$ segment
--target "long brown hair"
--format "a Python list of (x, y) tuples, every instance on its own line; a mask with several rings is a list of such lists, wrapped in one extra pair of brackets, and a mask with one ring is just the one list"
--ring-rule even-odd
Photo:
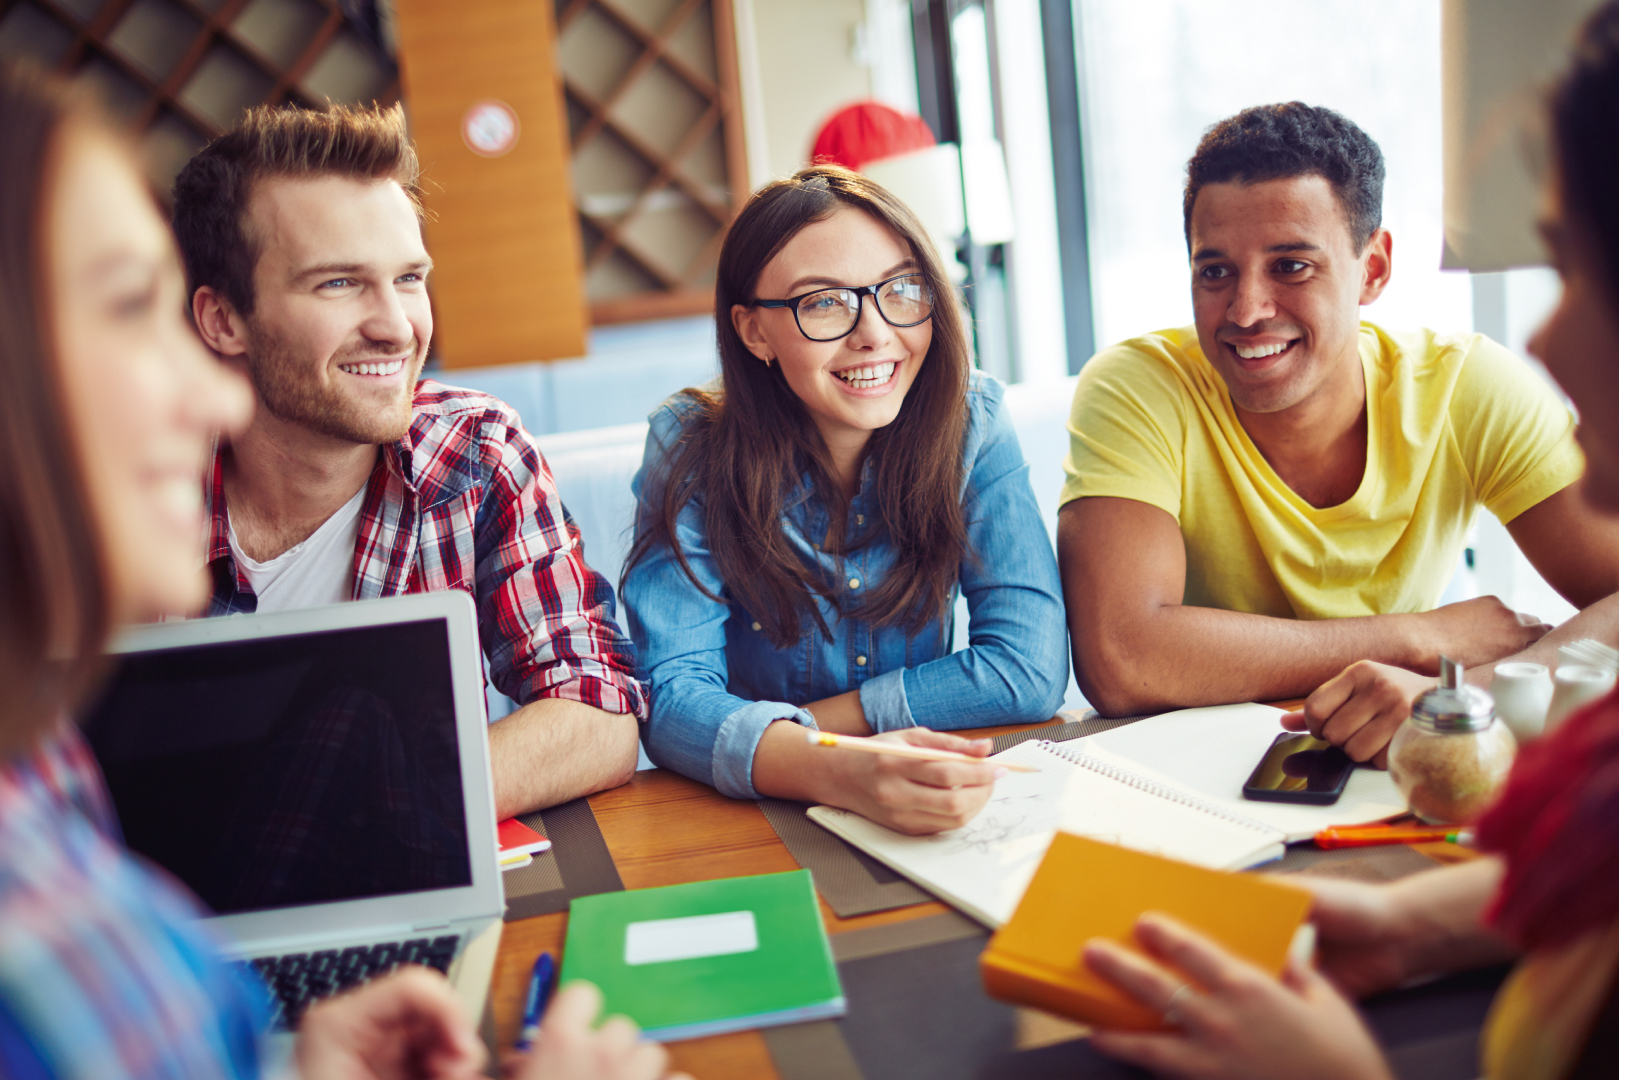
[(768, 263), (801, 230), (850, 206), (889, 226), (907, 245), (936, 297), (931, 344), (895, 421), (873, 433), (866, 448), (876, 478), (879, 512), (856, 543), (861, 546), (884, 534), (897, 550), (897, 562), (863, 601), (842, 614), (916, 633), (943, 614), (968, 544), (962, 506), (969, 357), (965, 332), (951, 285), (928, 235), (908, 207), (876, 183), (841, 166), (818, 165), (755, 192), (728, 231), (719, 256), (715, 312), (722, 377), (720, 394), (691, 388), (683, 393), (699, 408), (680, 439), (652, 472), (628, 569), (660, 544), (672, 548), (695, 587), (723, 603), (697, 580), (675, 536), (679, 513), (693, 501), (699, 505), (708, 547), (731, 601), (751, 613), (777, 648), (789, 647), (799, 638), (804, 613), (832, 640), (815, 600), (820, 595), (841, 611), (845, 598), (836, 581), (800, 557), (780, 525), (785, 499), (805, 471), (831, 517), (832, 555), (843, 551), (847, 506), (827, 448), (805, 407), (777, 367), (768, 367), (749, 352), (733, 327), (732, 308), (753, 302), (759, 276)]
[(49, 185), (55, 170), (61, 131), (69, 123), (101, 123), (89, 105), (37, 70), (0, 64), (0, 220), (0, 438), (0, 620), (0, 753), (16, 752), (51, 724), (89, 685), (110, 621), (107, 574), (57, 366), (43, 235)]

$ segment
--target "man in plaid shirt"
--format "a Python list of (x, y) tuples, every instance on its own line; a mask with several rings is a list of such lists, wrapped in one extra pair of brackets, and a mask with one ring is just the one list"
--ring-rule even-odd
[(545, 462), (514, 411), (490, 396), (421, 380), (433, 323), (425, 283), (432, 263), (422, 243), (417, 162), (399, 109), (253, 110), (237, 128), (203, 148), (176, 180), (174, 227), (188, 269), (193, 318), (204, 343), (251, 378), (258, 406), (251, 428), (218, 450), (204, 489), (211, 520), (207, 554), (215, 584), (207, 615), (252, 612), (452, 588), (472, 593), (493, 684), (522, 706), (490, 729), (497, 813), (503, 818), (624, 783), (636, 767), (637, 721), (648, 712), (628, 642), (615, 623), (613, 590), (584, 560), (579, 533), (566, 513)]

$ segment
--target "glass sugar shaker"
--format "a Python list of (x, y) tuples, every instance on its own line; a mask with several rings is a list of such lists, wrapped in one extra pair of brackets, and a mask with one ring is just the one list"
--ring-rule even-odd
[(1516, 751), (1516, 740), (1507, 726), (1496, 717), (1494, 701), (1488, 692), (1465, 684), (1462, 665), (1442, 655), (1440, 683), (1422, 694), (1415, 700), (1410, 718), (1391, 738), (1387, 767), (1414, 814), (1429, 824), (1453, 824), (1473, 821), (1496, 800), (1506, 782)]

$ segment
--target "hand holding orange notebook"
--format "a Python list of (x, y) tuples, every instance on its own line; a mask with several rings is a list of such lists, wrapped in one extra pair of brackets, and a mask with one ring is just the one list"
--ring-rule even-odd
[(1087, 970), (1082, 961), (1082, 946), (1093, 937), (1109, 938), (1145, 957), (1132, 932), (1136, 921), (1147, 911), (1165, 912), (1213, 938), (1235, 954), (1278, 975), (1313, 904), (1310, 892), (1265, 876), (1215, 871), (1059, 832), (1010, 921), (993, 938), (980, 960), (984, 988), (991, 997), (1052, 1012), (1105, 1028), (1151, 1030), (1164, 1027), (1164, 1019)]

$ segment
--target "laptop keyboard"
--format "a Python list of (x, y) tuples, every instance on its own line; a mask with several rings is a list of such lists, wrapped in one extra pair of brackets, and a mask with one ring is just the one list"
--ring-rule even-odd
[(273, 1028), (295, 1029), (305, 1010), (315, 1002), (385, 974), (404, 964), (419, 964), (446, 973), (455, 956), (460, 939), (456, 934), (431, 939), (426, 937), (375, 945), (256, 957), (245, 962), (273, 993)]

